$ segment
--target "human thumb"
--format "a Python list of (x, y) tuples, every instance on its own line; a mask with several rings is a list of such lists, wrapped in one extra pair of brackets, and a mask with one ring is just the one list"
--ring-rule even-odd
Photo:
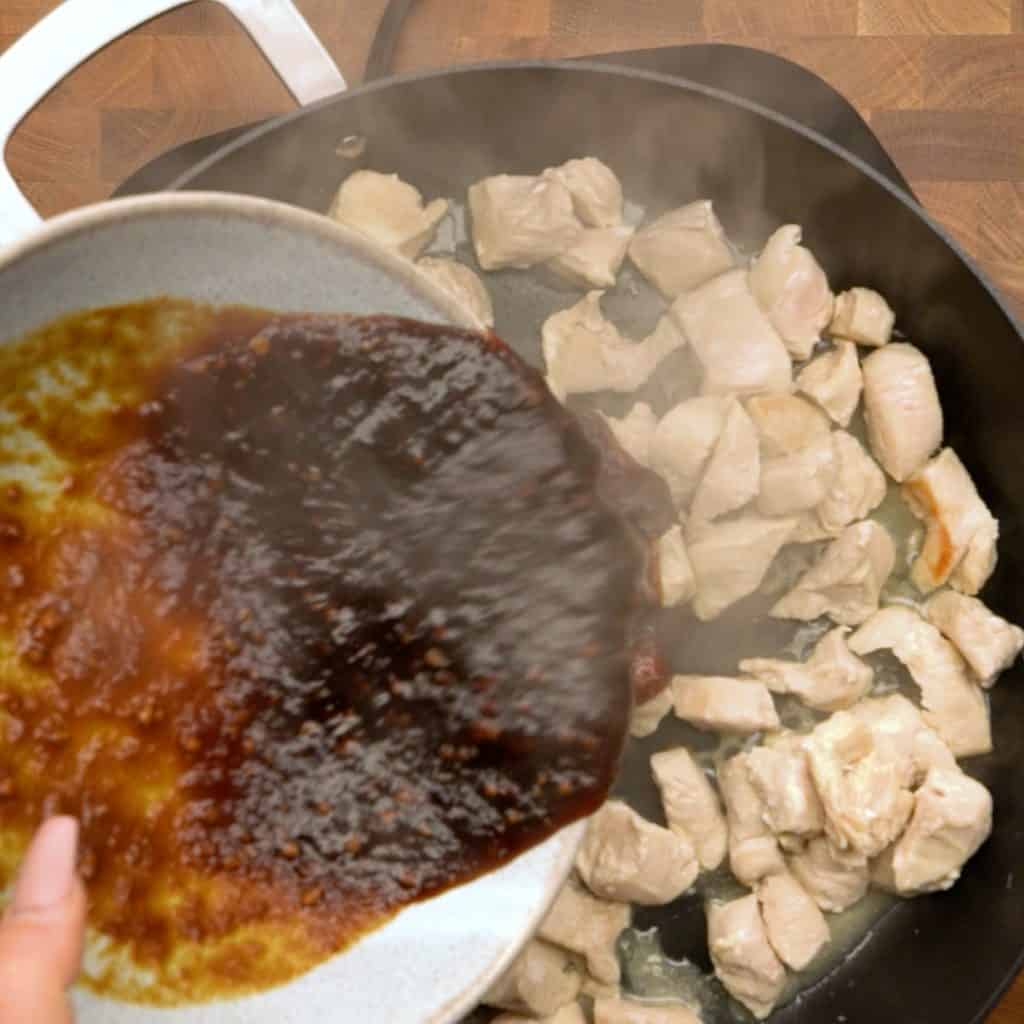
[(78, 824), (72, 817), (54, 817), (46, 821), (36, 834), (22, 863), (11, 902), (0, 923), (0, 1024), (71, 1024), (73, 1019), (65, 991), (78, 973), (82, 951), (86, 906), (85, 890), (76, 872)]

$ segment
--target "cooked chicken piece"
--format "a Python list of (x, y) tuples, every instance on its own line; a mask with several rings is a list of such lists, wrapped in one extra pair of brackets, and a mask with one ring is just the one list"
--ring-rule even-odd
[(700, 870), (692, 844), (684, 836), (645, 820), (620, 800), (610, 800), (591, 819), (577, 856), (577, 869), (589, 889), (604, 899), (648, 905), (658, 905), (670, 902), (690, 888)]
[(817, 542), (823, 540), (833, 540), (837, 534), (825, 529), (821, 524), (816, 510), (811, 510), (798, 518), (797, 523), (790, 538), (790, 543), (803, 545)]
[[(771, 611), (772, 616), (809, 621), (826, 614), (841, 625), (857, 625), (865, 621), (877, 608), (880, 591), (893, 569), (895, 558), (893, 542), (885, 529), (875, 522), (869, 520), (850, 525), (826, 548), (819, 561), (804, 574), (793, 589), (775, 604)], [(700, 593), (702, 576), (694, 563)]]
[(786, 392), (792, 389), (792, 368), (789, 355), (781, 339), (751, 293), (745, 270), (735, 269), (720, 275), (679, 297), (669, 311), (685, 334), (703, 370), (702, 389), (704, 394), (727, 394), (750, 395), (767, 392)]
[(984, 686), (989, 687), (995, 683), (999, 675), (1013, 664), (1024, 647), (1024, 630), (995, 614), (979, 599), (948, 590), (935, 594), (924, 606), (925, 617), (956, 647)]
[(646, 381), (660, 361), (671, 352), (674, 339), (665, 334), (638, 342), (624, 340), (614, 325), (604, 317), (600, 305), (601, 291), (592, 291), (572, 307), (554, 314), (542, 325), (542, 345), (547, 372), (547, 382), (553, 394), (561, 401), (569, 394), (607, 390), (628, 393), (635, 391)]
[(660, 792), (665, 816), (670, 828), (686, 836), (693, 845), (702, 868), (708, 870), (718, 867), (726, 853), (728, 838), (726, 822), (718, 797), (704, 772), (684, 747), (654, 753), (651, 759), (652, 774)]
[(575, 1002), (567, 1004), (548, 1016), (540, 1017), (503, 1013), (493, 1019), (490, 1024), (587, 1024), (587, 1018), (580, 1004)]
[(617, 998), (611, 999), (603, 998), (595, 1000), (594, 1009), (594, 1024), (701, 1024), (699, 1016), (689, 1009), (680, 1005), (667, 1005), (663, 1003), (646, 1003), (628, 999)]
[(433, 237), (438, 225), (447, 213), (448, 200), (436, 199), (424, 206), (422, 195), (415, 187), (401, 180), (396, 173), (389, 175), (367, 170), (359, 170), (352, 173), (342, 184), (327, 214), (334, 220), (356, 230), (389, 248), (396, 249), (409, 259), (415, 260)]
[(991, 751), (991, 731), (987, 703), (982, 690), (972, 681), (965, 662), (938, 630), (909, 607), (898, 605), (884, 608), (874, 614), (850, 637), (850, 649), (861, 655), (888, 648), (904, 665), (921, 690), (925, 721), (938, 733), (958, 758)]
[(886, 301), (878, 292), (863, 287), (854, 287), (837, 295), (832, 321), (828, 328), (833, 336), (853, 341), (866, 346), (879, 347), (889, 342), (895, 318), (892, 310)]
[(583, 957), (590, 975), (604, 984), (619, 984), (620, 968), (615, 947), (619, 934), (629, 925), (630, 909), (629, 904), (600, 900), (587, 891), (575, 877), (570, 877), (560, 891), (537, 933), (539, 937)]
[(556, 275), (570, 284), (582, 288), (613, 288), (634, 231), (631, 227), (619, 226), (606, 228), (585, 228), (575, 243), (550, 261), (548, 265)]
[(852, 523), (865, 518), (882, 502), (886, 493), (886, 480), (881, 470), (857, 439), (846, 431), (837, 430), (831, 435), (835, 467), (835, 472), (828, 492), (816, 512), (817, 521), (828, 534), (835, 536)]
[(891, 850), (886, 852), (875, 867), (874, 876), (876, 883), (904, 895), (912, 895), (949, 889), (959, 878), (963, 866), (989, 836), (992, 828), (992, 797), (986, 787), (954, 766), (950, 769), (932, 769), (916, 794), (914, 812), (903, 835)]
[(904, 343), (891, 343), (870, 354), (862, 364), (865, 410), (870, 446), (875, 457), (890, 476), (901, 483), (920, 468), (941, 444), (943, 429), (942, 410), (928, 359), (914, 346)]
[(702, 478), (696, 489), (690, 511), (691, 520), (698, 522), (711, 520), (743, 507), (757, 495), (761, 473), (758, 436), (753, 423), (740, 402), (733, 400), (726, 413), (721, 433), (709, 458)]
[(671, 679), (675, 714), (699, 729), (744, 734), (779, 728), (780, 724), (771, 695), (766, 687), (758, 681), (719, 676), (677, 675)]
[(760, 490), (757, 496), (757, 508), (763, 514), (769, 516), (790, 515), (806, 511), (820, 505), (829, 493), (836, 473), (835, 454), (831, 437), (826, 436), (816, 440), (798, 452), (764, 460), (761, 464)]
[(833, 314), (833, 296), (824, 272), (811, 252), (800, 244), (802, 232), (798, 225), (785, 225), (776, 230), (769, 238), (760, 254), (754, 261), (749, 273), (751, 291), (783, 340), (792, 356), (799, 360), (807, 359)]
[(645, 466), (649, 465), (649, 451), (658, 420), (651, 407), (647, 403), (637, 402), (625, 417), (617, 418), (602, 415), (620, 447), (640, 465)]
[[(953, 572), (967, 554), (975, 535), (995, 522), (962, 462), (951, 448), (945, 448), (918, 471), (907, 478), (901, 493), (914, 515), (926, 524), (926, 536), (922, 549), (911, 570), (911, 578), (919, 590), (926, 593), (949, 581)], [(994, 566), (994, 556), (981, 581), (982, 586)]]
[(824, 412), (805, 399), (797, 395), (781, 393), (754, 396), (746, 401), (746, 409), (759, 433), (762, 457), (766, 459), (793, 454), (830, 435), (830, 423)]
[(629, 246), (629, 257), (639, 270), (667, 299), (671, 300), (734, 266), (734, 259), (710, 200), (700, 200), (665, 213), (637, 232)]
[(709, 953), (717, 976), (729, 993), (761, 1020), (768, 1016), (782, 992), (786, 978), (785, 969), (770, 945), (756, 895), (752, 894), (726, 903), (710, 903), (707, 908)]
[(993, 572), (997, 561), (997, 551), (996, 546), (999, 534), (999, 523), (994, 517), (990, 517), (972, 537), (965, 554), (950, 576), (949, 583), (956, 590), (967, 595), (976, 595), (981, 591)]
[(876, 745), (871, 729), (848, 711), (839, 711), (816, 727), (805, 742), (814, 782), (826, 813), (826, 834), (840, 851), (853, 850), (867, 857), (876, 856), (902, 832), (914, 805), (910, 788), (913, 770), (910, 758), (897, 756), (892, 749)]
[(633, 710), (630, 726), (631, 735), (638, 738), (642, 738), (654, 733), (667, 713), (672, 709), (673, 705), (672, 693), (670, 688), (666, 688), (657, 695), (642, 703), (638, 703)]
[(535, 938), (524, 949), (501, 978), (486, 992), (481, 1001), (486, 1005), (543, 1018), (554, 1013), (577, 998), (582, 982), (581, 976), (568, 952)]
[(763, 877), (784, 870), (784, 863), (777, 839), (770, 831), (765, 821), (765, 806), (752, 783), (749, 772), (749, 753), (740, 753), (731, 758), (719, 767), (718, 781), (727, 816), (728, 832), (729, 865), (732, 872), (743, 885), (752, 886)]
[(479, 322), (488, 327), (493, 327), (495, 322), (492, 301), (486, 287), (480, 277), (469, 267), (453, 259), (442, 257), (424, 257), (417, 261), (416, 267), (468, 309)]
[(675, 406), (658, 423), (649, 443), (648, 465), (666, 481), (678, 508), (685, 509), (697, 488), (706, 464), (722, 432), (732, 400), (724, 396), (705, 396), (684, 401)]
[(956, 759), (941, 737), (925, 722), (919, 710), (905, 697), (899, 694), (892, 694), (884, 697), (863, 700), (851, 709), (851, 714), (870, 728), (876, 746), (896, 758), (910, 760), (912, 764), (912, 785), (919, 785), (932, 768), (956, 768)]
[(589, 996), (592, 1000), (603, 999), (616, 999), (621, 997), (621, 990), (619, 985), (611, 985), (600, 982), (589, 975), (584, 980), (581, 989), (581, 996)]
[(486, 271), (512, 266), (523, 269), (548, 261), (576, 244), (584, 229), (574, 211), (573, 197), (563, 183), (548, 177), (498, 175), (481, 180), (468, 188), (468, 204), (472, 220), (473, 240), (478, 262)]
[(688, 557), (681, 526), (675, 525), (659, 538), (654, 549), (653, 574), (660, 605), (664, 607), (673, 607), (690, 600), (696, 594), (696, 583)]
[(780, 742), (762, 745), (750, 751), (746, 763), (750, 781), (763, 806), (763, 820), (777, 836), (814, 836), (823, 832), (825, 819), (823, 807), (814, 786), (806, 753), (803, 747), (801, 737), (792, 734), (782, 737)]
[(857, 903), (866, 894), (869, 883), (869, 867), (867, 857), (855, 851), (838, 851), (826, 836), (810, 840), (805, 847), (788, 858), (788, 868), (823, 911), (838, 913)]
[(575, 213), (582, 223), (593, 228), (611, 228), (621, 224), (623, 212), (623, 191), (618, 178), (608, 166), (594, 156), (569, 160), (560, 166), (547, 169), (544, 176), (558, 181), (567, 188), (571, 196)]
[(795, 518), (770, 518), (748, 515), (741, 518), (704, 527), (690, 540), (689, 549), (690, 562), (697, 582), (697, 595), (694, 601), (694, 613), (703, 621), (713, 619), (731, 605), (754, 592), (761, 584), (770, 565), (796, 525)]
[(810, 707), (823, 711), (835, 711), (852, 705), (867, 693), (873, 683), (874, 671), (850, 651), (846, 640), (847, 628), (839, 626), (833, 629), (823, 636), (806, 662), (802, 663), (775, 659), (754, 658), (741, 660), (739, 664), (740, 671), (751, 675), (763, 682), (772, 692), (793, 694)]
[(796, 386), (820, 405), (836, 423), (843, 427), (848, 426), (859, 403), (863, 387), (863, 378), (855, 344), (841, 340), (836, 342), (833, 348), (810, 361), (796, 377)]
[(766, 877), (757, 887), (757, 895), (769, 943), (783, 963), (795, 971), (804, 970), (830, 940), (829, 927), (816, 902), (798, 880), (787, 872)]

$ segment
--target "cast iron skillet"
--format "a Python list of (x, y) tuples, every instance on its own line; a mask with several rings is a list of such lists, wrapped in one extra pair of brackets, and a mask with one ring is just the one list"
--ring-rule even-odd
[[(650, 215), (699, 196), (711, 196), (731, 236), (753, 248), (782, 222), (798, 222), (837, 290), (856, 283), (878, 289), (894, 303), (900, 328), (929, 355), (935, 370), (946, 416), (946, 442), (957, 449), (1002, 525), (999, 567), (983, 597), (1009, 619), (1024, 621), (1024, 590), (1014, 585), (1024, 571), (1024, 474), (1018, 470), (1024, 446), (1024, 350), (1019, 329), (991, 287), (941, 230), (908, 197), (851, 155), (794, 122), (723, 92), (656, 74), (589, 64), (532, 63), (492, 65), (383, 81), (333, 98), (253, 130), (181, 177), (172, 187), (248, 192), (324, 211), (341, 179), (358, 165), (400, 174), (428, 195), (463, 198), (470, 182), (494, 172), (533, 173), (577, 155), (595, 154), (620, 173), (627, 196), (644, 205)], [(982, 1018), (1021, 965), (1024, 942), (1024, 807), (1018, 795), (1024, 715), (1024, 671), (1008, 672), (992, 696), (996, 753), (966, 765), (994, 791), (996, 830), (951, 892), (903, 903), (890, 912), (863, 948), (774, 1018), (781, 1024), (827, 1021), (961, 1024)], [(540, 361), (536, 325), (543, 316), (575, 300), (516, 271), (490, 276), (500, 333), (529, 360)], [(732, 671), (737, 658), (760, 649), (789, 627), (731, 617), (716, 625), (717, 645), (679, 620), (677, 657), (692, 671)], [(706, 963), (700, 908), (685, 899), (644, 918), (660, 921), (666, 951)], [(639, 744), (619, 785), (646, 813), (659, 815)], [(639, 333), (657, 313), (648, 296), (623, 295), (609, 303), (615, 318)], [(344, 159), (335, 151), (341, 138), (363, 134), (369, 143), (359, 160)]]

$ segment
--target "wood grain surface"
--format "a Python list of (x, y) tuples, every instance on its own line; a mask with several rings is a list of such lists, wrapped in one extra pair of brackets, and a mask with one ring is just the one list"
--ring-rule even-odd
[[(417, 0), (403, 31), (394, 69), (404, 71), (493, 58), (558, 57), (704, 41), (735, 42), (780, 54), (815, 71), (845, 94), (867, 118), (924, 203), (974, 255), (1024, 319), (1024, 0)], [(18, 129), (7, 150), (14, 176), (46, 215), (104, 197), (135, 168), (182, 141), (291, 109), (291, 99), (246, 35), (223, 8), (206, 0), (156, 19), (108, 47), (54, 90)], [(387, 0), (296, 0), (352, 84), (361, 80), (369, 47)], [(0, 0), (0, 52), (55, 5), (54, 0)], [(1024, 981), (1019, 980), (989, 1020), (994, 1024), (1024, 1024)]]

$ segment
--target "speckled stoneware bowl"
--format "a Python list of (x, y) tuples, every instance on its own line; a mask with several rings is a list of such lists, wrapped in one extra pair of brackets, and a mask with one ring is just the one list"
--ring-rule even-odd
[[(415, 271), (411, 264), (321, 217), (283, 204), (222, 194), (180, 193), (108, 202), (60, 216), (0, 252), (0, 340), (8, 341), (56, 317), (85, 308), (168, 295), (218, 303), (250, 304), (286, 311), (390, 313), (475, 327), (472, 316)], [(453, 1021), (469, 1010), (510, 961), (534, 928), (566, 876), (583, 830), (577, 823), (498, 870), (410, 908), (351, 948), (287, 985), (239, 1000), (172, 1009), (159, 1009), (117, 1003), (77, 989), (73, 996), (80, 1024), (228, 1024), (235, 1021), (250, 1024), (436, 1024)]]

